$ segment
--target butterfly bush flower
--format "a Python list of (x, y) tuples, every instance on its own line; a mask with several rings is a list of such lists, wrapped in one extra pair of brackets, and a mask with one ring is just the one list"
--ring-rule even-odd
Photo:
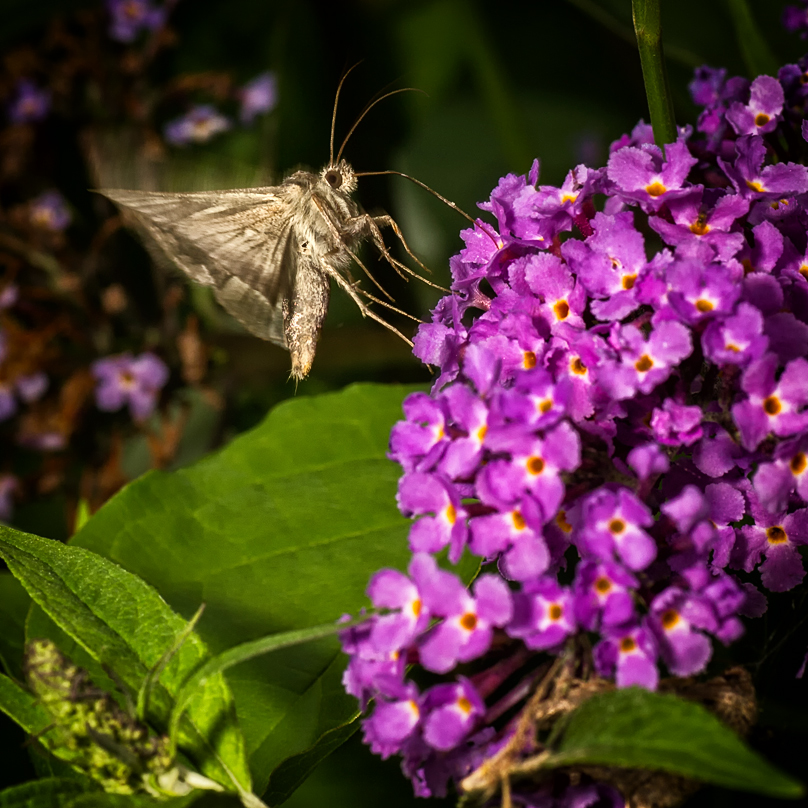
[(60, 232), (67, 228), (71, 221), (72, 217), (64, 198), (58, 191), (53, 190), (45, 192), (30, 202), (29, 213), (31, 224), (38, 228), (54, 232)]
[(12, 123), (21, 124), (34, 122), (44, 119), (50, 110), (51, 102), (51, 96), (49, 91), (39, 88), (32, 80), (23, 79), (18, 82), (13, 99), (8, 108), (8, 114)]
[(243, 124), (250, 124), (257, 115), (272, 111), (277, 103), (277, 80), (275, 74), (268, 71), (257, 76), (241, 88), (238, 92), (238, 96), (241, 103), (239, 118)]
[(211, 105), (197, 105), (185, 115), (175, 119), (167, 124), (164, 129), (164, 134), (167, 141), (173, 145), (181, 146), (193, 143), (204, 143), (222, 132), (229, 130), (232, 126), (231, 121), (220, 113)]
[(166, 16), (165, 9), (154, 5), (150, 0), (107, 0), (107, 9), (110, 16), (109, 34), (112, 39), (124, 43), (129, 43), (135, 40), (141, 32), (155, 30), (164, 24)]
[(131, 416), (139, 422), (151, 415), (155, 408), (160, 390), (168, 380), (168, 368), (158, 357), (150, 353), (143, 353), (136, 357), (128, 353), (104, 358), (93, 363), (91, 369), (96, 381), (95, 397), (98, 408), (105, 411), (116, 411), (127, 405)]
[[(805, 579), (801, 549), (808, 544), (808, 172), (800, 152), (808, 104), (806, 60), (750, 82), (709, 66), (697, 69), (690, 91), (703, 113), (662, 152), (645, 122), (612, 144), (606, 167), (576, 166), (560, 187), (541, 185), (538, 160), (524, 176), (506, 175), (480, 207), (494, 218), (461, 233), (465, 247), (451, 259), (452, 294), (441, 300), (414, 339), (416, 356), (436, 367), (433, 389), (404, 400), (404, 418), (391, 433), (390, 457), (402, 466), (398, 507), (412, 521), (408, 541), (414, 557), (408, 572), (382, 571), (374, 576), (368, 593), (379, 613), (341, 638), (350, 659), (344, 684), (365, 705), (376, 702), (364, 724), (366, 741), (381, 755), (401, 754), (403, 770), (420, 796), (443, 795), (509, 743), (547, 657), (573, 658), (620, 687), (657, 688), (663, 678), (701, 675), (713, 659), (716, 643), (731, 644), (744, 633), (744, 619), (763, 615), (769, 594), (789, 591)], [(609, 798), (609, 792), (562, 790), (552, 796), (538, 789), (512, 793), (514, 805), (556, 806)], [(789, 11), (792, 27), (808, 31), (804, 8)], [(459, 574), (469, 557), (480, 570), (471, 584)]]

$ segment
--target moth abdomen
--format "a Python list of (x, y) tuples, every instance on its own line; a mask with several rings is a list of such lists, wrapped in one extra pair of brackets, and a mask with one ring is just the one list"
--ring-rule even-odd
[(320, 269), (316, 260), (311, 255), (301, 254), (298, 261), (293, 294), (282, 301), (284, 332), (292, 363), (291, 374), (295, 379), (302, 379), (307, 376), (313, 362), (322, 325), (327, 314), (330, 297), (330, 278)]

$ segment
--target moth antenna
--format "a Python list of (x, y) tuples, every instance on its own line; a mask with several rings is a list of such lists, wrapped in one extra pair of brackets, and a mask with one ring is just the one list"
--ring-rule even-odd
[(334, 142), (335, 124), (338, 105), (339, 96), (344, 83), (348, 76), (361, 62), (361, 60), (353, 65), (345, 72), (340, 80), (335, 96), (335, 98), (332, 115), (330, 139), (330, 148), (329, 165), (333, 165), (333, 152)]
[(421, 181), (409, 175), (399, 171), (393, 170), (384, 170), (386, 171), (364, 172), (359, 172), (355, 173), (354, 177), (389, 175), (395, 175), (403, 177), (411, 181), (424, 189), (472, 223), (475, 227), (479, 227), (492, 241), (499, 248), (500, 246), (498, 241), (492, 234), (482, 223), (474, 219), (453, 202), (449, 200), (431, 188)]
[[(419, 92), (426, 94), (421, 89), (408, 87), (399, 89), (386, 93), (368, 104), (360, 114), (356, 121), (351, 128), (343, 141), (337, 154), (336, 161), (338, 162), (349, 139), (359, 124), (373, 107), (385, 99), (397, 94), (409, 91)], [(334, 165), (333, 160), (329, 165)]]
[(424, 321), (423, 321), (411, 314), (389, 304), (382, 300), (377, 298), (370, 293), (360, 287), (356, 286), (356, 291), (373, 302), (374, 302), (388, 309), (406, 317), (422, 325)]

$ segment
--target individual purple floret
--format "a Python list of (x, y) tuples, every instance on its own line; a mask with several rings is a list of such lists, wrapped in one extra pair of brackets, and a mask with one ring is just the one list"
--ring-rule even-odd
[(8, 114), (12, 123), (21, 124), (35, 122), (43, 119), (50, 112), (51, 102), (51, 96), (49, 91), (40, 88), (33, 82), (27, 79), (22, 79), (17, 84), (14, 98), (8, 108)]
[(221, 114), (212, 105), (198, 105), (185, 115), (170, 122), (164, 127), (164, 134), (167, 141), (173, 145), (183, 146), (192, 143), (202, 143), (206, 142), (219, 133), (229, 130), (232, 125), (230, 120)]
[(499, 576), (485, 575), (477, 579), (474, 586), (474, 598), (469, 594), (465, 587), (455, 575), (444, 571), (436, 571), (423, 586), (422, 596), (427, 609), (433, 614), (444, 619), (429, 632), (419, 650), (421, 664), (428, 670), (438, 673), (445, 673), (454, 668), (458, 661), (465, 662), (481, 656), (490, 646), (494, 628), (504, 626), (510, 621), (513, 610), (510, 591), (506, 583)]
[(165, 8), (156, 6), (149, 0), (107, 0), (107, 9), (110, 16), (109, 36), (118, 42), (129, 43), (134, 41), (141, 32), (154, 30), (165, 24), (166, 14)]
[(776, 375), (778, 364), (777, 356), (768, 354), (746, 368), (740, 385), (748, 397), (733, 406), (732, 415), (739, 429), (744, 447), (752, 451), (771, 432), (781, 437), (795, 434), (808, 426), (808, 412), (803, 411), (808, 401), (808, 359), (798, 358), (789, 363), (777, 380)]
[(614, 677), (618, 687), (639, 686), (649, 690), (656, 690), (659, 678), (657, 661), (658, 652), (653, 635), (645, 628), (629, 624), (615, 627), (605, 633), (604, 639), (593, 650), (594, 661), (599, 674), (608, 677)]
[(742, 527), (736, 541), (729, 565), (751, 572), (760, 561), (761, 581), (766, 588), (776, 592), (787, 591), (802, 582), (805, 572), (798, 547), (808, 544), (808, 508), (801, 508), (790, 513), (780, 512), (773, 513), (762, 508), (753, 496), (750, 510), (755, 520), (754, 524)]
[(731, 105), (726, 116), (738, 135), (762, 135), (774, 130), (780, 118), (784, 102), (783, 88), (778, 80), (769, 76), (758, 76), (751, 85), (749, 102), (745, 105), (736, 102)]
[(656, 146), (648, 146), (640, 148), (630, 147), (621, 149), (610, 156), (607, 172), (609, 178), (617, 185), (625, 200), (639, 203), (646, 212), (658, 211), (663, 204), (689, 192), (684, 185), (691, 168), (696, 164), (697, 159), (691, 155), (685, 142), (679, 141), (666, 146), (665, 154)]
[(30, 221), (36, 227), (53, 232), (60, 232), (67, 228), (73, 218), (63, 196), (56, 189), (45, 192), (30, 202), (29, 213)]
[(277, 103), (277, 80), (274, 73), (267, 71), (257, 76), (241, 88), (238, 93), (241, 104), (239, 116), (240, 121), (246, 125), (251, 123), (257, 115), (272, 111)]
[(559, 647), (563, 641), (576, 630), (575, 607), (573, 596), (568, 588), (562, 587), (553, 579), (544, 577), (525, 584), (521, 592), (514, 597), (514, 617), (507, 629), (509, 635), (522, 639), (528, 648), (541, 650)]
[(628, 568), (635, 571), (644, 569), (656, 558), (657, 550), (654, 541), (644, 529), (653, 523), (653, 516), (646, 506), (624, 487), (613, 490), (603, 487), (590, 494), (581, 507), (581, 515), (574, 533), (574, 540), (584, 554), (606, 561), (617, 555)]
[(135, 357), (127, 353), (98, 360), (92, 364), (91, 370), (97, 381), (96, 392), (96, 403), (99, 409), (106, 411), (115, 411), (127, 404), (131, 415), (137, 421), (141, 421), (151, 415), (155, 408), (160, 390), (167, 382), (169, 374), (167, 366), (155, 355), (147, 352)]
[(455, 747), (467, 736), (485, 711), (485, 705), (469, 681), (461, 677), (456, 683), (433, 687), (425, 696), (424, 707), (428, 712), (423, 731), (424, 739), (428, 745), (437, 750), (446, 751)]
[(411, 527), (409, 538), (410, 549), (414, 552), (437, 552), (446, 546), (450, 545), (449, 558), (454, 564), (459, 560), (467, 538), (466, 514), (460, 503), (459, 493), (452, 484), (440, 475), (413, 473), (401, 478), (397, 498), (400, 510), (407, 516), (422, 515)]

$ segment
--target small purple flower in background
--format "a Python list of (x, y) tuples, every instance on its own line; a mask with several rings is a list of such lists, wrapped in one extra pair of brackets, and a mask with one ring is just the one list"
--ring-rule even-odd
[(0, 522), (5, 522), (9, 520), (13, 514), (14, 507), (13, 502), (13, 495), (18, 487), (18, 480), (11, 474), (0, 474)]
[(206, 142), (219, 133), (229, 130), (232, 126), (231, 121), (220, 113), (211, 105), (198, 105), (185, 115), (175, 119), (167, 124), (164, 129), (164, 134), (167, 141), (174, 145), (186, 145), (190, 143), (202, 143)]
[(241, 102), (239, 118), (244, 125), (250, 124), (257, 115), (272, 111), (277, 103), (277, 80), (274, 73), (267, 71), (254, 78), (238, 91), (238, 96)]
[(17, 83), (15, 96), (8, 109), (9, 118), (14, 123), (20, 124), (33, 122), (41, 120), (49, 113), (51, 105), (51, 96), (49, 91), (38, 88), (31, 80), (23, 79)]
[[(11, 283), (0, 289), (0, 309), (5, 309), (12, 308), (17, 302), (19, 298), (19, 287)], [(3, 358), (3, 349), (0, 349), (0, 362)], [(1, 345), (4, 338), (0, 332), (0, 343)]]
[(96, 402), (99, 409), (106, 411), (115, 411), (128, 404), (130, 413), (135, 420), (140, 421), (152, 414), (156, 405), (159, 392), (168, 380), (168, 367), (152, 353), (143, 353), (136, 357), (127, 353), (98, 360), (93, 363), (91, 370), (97, 380), (96, 393)]
[(132, 42), (143, 30), (155, 30), (164, 24), (166, 16), (166, 10), (155, 6), (148, 0), (107, 0), (107, 7), (110, 17), (109, 35), (114, 40), (125, 43)]
[(61, 232), (70, 224), (72, 217), (63, 196), (56, 189), (45, 192), (30, 202), (29, 216), (32, 226), (54, 232)]
[(7, 382), (0, 381), (0, 422), (10, 418), (17, 412), (17, 403), (13, 391), (13, 386)]
[(786, 30), (800, 34), (801, 38), (808, 38), (808, 8), (803, 0), (803, 6), (786, 6), (783, 12), (782, 21), (783, 26)]

